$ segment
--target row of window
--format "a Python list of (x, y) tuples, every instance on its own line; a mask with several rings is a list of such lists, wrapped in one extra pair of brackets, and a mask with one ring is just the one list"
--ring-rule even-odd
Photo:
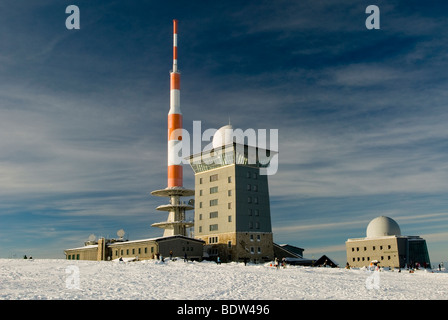
[[(259, 216), (259, 209), (253, 209), (249, 208), (248, 211), (248, 215), (251, 216)], [(218, 211), (212, 211), (214, 212), (209, 212), (209, 219), (218, 218)], [(202, 213), (198, 215), (199, 220), (203, 220), (203, 215)], [(228, 222), (232, 222), (232, 217), (230, 214), (228, 217)], [(230, 204), (229, 202), (229, 210), (230, 208), (231, 202)]]
[[(369, 262), (370, 261), (370, 257), (353, 257), (352, 260), (354, 262), (358, 261), (359, 262), (361, 261), (365, 261)], [(380, 258), (381, 261), (384, 261), (386, 257), (382, 256)], [(387, 256), (387, 260), (391, 260), (391, 256), (389, 256), (391, 255)]]
[[(256, 172), (247, 171), (246, 174), (246, 178), (258, 179), (258, 176)], [(211, 182), (218, 181), (218, 174), (212, 174), (214, 175), (210, 175), (209, 180)], [(228, 183), (231, 183), (232, 181), (232, 177), (230, 176), (228, 176)], [(203, 177), (199, 178), (199, 184), (202, 184), (203, 182)]]
[[(247, 188), (246, 186), (247, 191), (251, 191), (258, 192), (258, 185), (254, 184), (253, 185), (249, 184), (247, 184)], [(218, 186), (214, 186), (209, 189), (210, 194), (218, 193)], [(203, 196), (204, 194), (202, 189), (200, 190), (199, 191), (199, 196)], [(232, 194), (232, 190), (228, 190), (228, 196), (231, 196)]]
[[(380, 248), (378, 249), (383, 250), (383, 246), (382, 245), (378, 247)], [(363, 247), (364, 251), (367, 251), (367, 247), (365, 246)], [(376, 250), (376, 246), (372, 246), (372, 250)], [(358, 247), (356, 247), (356, 251), (361, 251), (360, 250), (360, 248)], [(391, 249), (391, 245), (389, 245), (388, 244), (387, 249)], [(355, 247), (352, 247), (352, 252), (354, 252), (355, 251)]]
[(72, 255), (67, 255), (67, 259), (70, 260), (79, 260), (80, 258), (80, 254), (74, 254)]
[[(252, 204), (258, 204), (259, 202), (258, 196), (253, 196), (255, 197), (249, 196), (248, 195), (247, 202), (247, 203)], [(213, 199), (209, 201), (209, 205), (210, 207), (217, 206), (218, 204), (218, 199)], [(228, 202), (228, 209), (231, 209), (232, 207), (232, 203), (230, 202)], [(199, 202), (199, 208), (203, 208), (203, 203), (201, 202)]]
[[(250, 230), (255, 229), (260, 229), (260, 222), (257, 221), (255, 222), (250, 221), (248, 227)], [(217, 231), (219, 230), (218, 225), (219, 224), (210, 224), (209, 227), (209, 231)], [(203, 232), (203, 226), (198, 226), (198, 232), (201, 233)], [(231, 216), (228, 216), (228, 222), (231, 222)]]
[[(136, 254), (136, 249), (134, 248), (130, 249), (121, 249), (120, 251), (117, 249), (115, 251), (115, 256), (117, 256), (118, 258), (119, 254), (118, 253), (120, 252), (120, 256), (123, 256), (124, 254), (124, 252), (126, 252), (126, 255), (129, 255), (131, 251), (133, 256), (134, 255)], [(137, 248), (137, 251), (139, 255), (142, 254), (142, 248)], [(148, 247), (145, 247), (144, 249), (144, 253), (147, 254), (148, 252)], [(150, 247), (150, 253), (154, 253), (154, 247)], [(125, 251), (123, 250), (127, 250)]]

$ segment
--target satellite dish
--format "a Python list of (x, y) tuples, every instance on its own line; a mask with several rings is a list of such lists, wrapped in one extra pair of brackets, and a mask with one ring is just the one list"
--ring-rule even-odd
[(117, 235), (121, 238), (123, 238), (124, 234), (125, 236), (125, 231), (122, 229), (121, 229), (117, 231)]
[(94, 234), (90, 234), (88, 238), (88, 240), (92, 242), (96, 240), (96, 236)]

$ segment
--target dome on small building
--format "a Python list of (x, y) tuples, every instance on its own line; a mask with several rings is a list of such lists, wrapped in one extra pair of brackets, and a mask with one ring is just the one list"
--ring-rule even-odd
[(380, 216), (372, 220), (368, 225), (366, 231), (366, 238), (374, 238), (388, 236), (401, 236), (401, 231), (399, 226), (396, 221), (388, 217), (384, 216)]

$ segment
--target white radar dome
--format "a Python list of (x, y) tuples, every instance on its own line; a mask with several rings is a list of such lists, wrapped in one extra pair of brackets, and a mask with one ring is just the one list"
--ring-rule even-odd
[(372, 220), (368, 225), (366, 231), (366, 238), (374, 238), (386, 236), (400, 236), (401, 232), (400, 228), (396, 221), (388, 217), (384, 216), (380, 216)]

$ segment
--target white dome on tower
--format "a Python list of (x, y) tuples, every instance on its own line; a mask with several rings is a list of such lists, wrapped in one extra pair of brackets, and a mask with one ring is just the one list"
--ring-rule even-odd
[(213, 137), (212, 144), (213, 144), (213, 148), (217, 148), (225, 145), (230, 144), (233, 142), (243, 142), (244, 140), (244, 135), (242, 131), (243, 130), (234, 130), (233, 126), (230, 124), (224, 126), (217, 130)]
[(400, 228), (396, 221), (388, 217), (384, 216), (380, 216), (372, 220), (368, 225), (366, 231), (366, 238), (374, 238), (386, 236), (400, 236), (401, 232)]

